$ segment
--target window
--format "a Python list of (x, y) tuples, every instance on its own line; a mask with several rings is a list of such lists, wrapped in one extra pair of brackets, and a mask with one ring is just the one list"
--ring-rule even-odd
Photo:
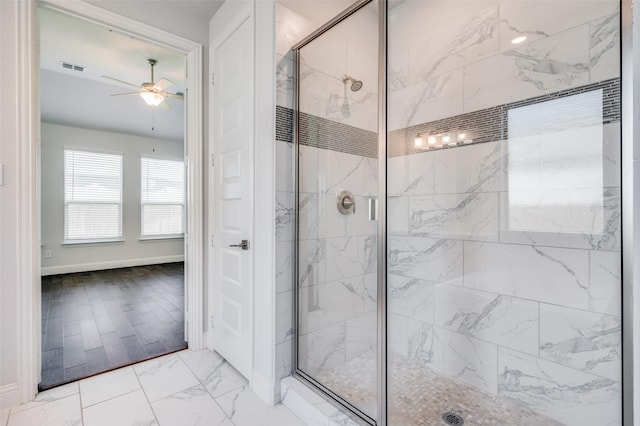
[(147, 158), (141, 158), (141, 220), (142, 238), (181, 236), (184, 231), (184, 163), (180, 161), (163, 160)]
[(65, 202), (65, 241), (69, 242), (87, 240), (117, 240), (122, 239), (122, 155), (70, 150), (64, 150)]

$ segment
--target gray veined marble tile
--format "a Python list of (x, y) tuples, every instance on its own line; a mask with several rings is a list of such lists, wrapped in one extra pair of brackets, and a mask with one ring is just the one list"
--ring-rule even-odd
[(268, 426), (272, 425), (287, 426), (302, 426), (305, 424), (281, 404), (270, 406), (265, 403), (246, 386), (235, 391), (231, 392), (216, 399), (216, 401), (231, 421), (228, 423), (238, 426)]
[(621, 413), (621, 404), (622, 390), (620, 382), (587, 373), (505, 348), (499, 348), (499, 364), (498, 395), (502, 397), (527, 406), (537, 412), (570, 426), (595, 425), (605, 425), (610, 426), (622, 424)]
[(327, 77), (327, 99), (326, 116), (329, 120), (373, 132), (377, 132), (378, 126), (377, 112), (378, 110), (378, 98), (377, 93), (373, 90), (377, 89), (377, 82), (372, 88), (370, 80), (368, 88), (363, 87), (362, 89), (356, 92), (349, 90), (349, 84), (343, 83), (341, 79)]
[(496, 375), (498, 360), (498, 347), (493, 344), (434, 326), (434, 355), (433, 364), (435, 369), (447, 375), (458, 378), (473, 386), (495, 395), (497, 391), (497, 379)]
[[(582, 223), (586, 222), (585, 214), (593, 215), (591, 224), (598, 227), (602, 232), (555, 232), (542, 228), (542, 232), (514, 230), (509, 229), (508, 218), (509, 193), (501, 193), (500, 241), (504, 242), (522, 244), (530, 244), (581, 249), (618, 251), (621, 249), (620, 230), (621, 223), (620, 188), (603, 188), (601, 205), (581, 206), (566, 205), (565, 214), (561, 221), (570, 224), (572, 216), (578, 214)], [(545, 217), (536, 216), (536, 221), (545, 221)]]
[(293, 251), (293, 242), (276, 242), (276, 293), (294, 290), (293, 289), (293, 267), (292, 263)]
[(299, 242), (298, 269), (298, 285), (301, 287), (314, 285), (326, 282), (326, 240), (315, 240), (303, 240)]
[(589, 279), (588, 251), (548, 247), (507, 244), (485, 243), (466, 241), (464, 245), (464, 287), (471, 288), (527, 299), (584, 309), (588, 309), (589, 297), (588, 287)]
[[(14, 408), (10, 411), (8, 421), (8, 426), (25, 426), (40, 425), (63, 426), (79, 426), (83, 425), (79, 393), (75, 394), (34, 406), (30, 403), (28, 409), (18, 409)], [(84, 424), (91, 425), (86, 419)], [(3, 420), (5, 419), (3, 409)]]
[(463, 252), (463, 242), (453, 240), (421, 238), (417, 237), (394, 237), (388, 238), (388, 271), (392, 274), (424, 279), (439, 283), (458, 280), (463, 274)]
[(463, 110), (463, 70), (460, 68), (428, 79), (390, 93), (388, 105), (388, 122), (389, 130), (396, 130), (461, 114)]
[(417, 278), (409, 278), (390, 274), (387, 278), (387, 290), (388, 306), (389, 312), (401, 315), (427, 323), (433, 324), (434, 302), (434, 286), (432, 282)]
[(182, 360), (177, 354), (172, 354), (167, 356), (154, 359), (134, 365), (134, 369), (138, 377), (144, 391), (150, 401), (154, 401), (196, 385), (199, 381), (191, 372)]
[[(390, 312), (388, 319), (388, 345), (391, 352), (408, 359), (414, 360), (426, 367), (436, 368), (435, 359), (436, 353), (434, 347), (434, 332), (433, 325)], [(438, 370), (441, 371), (442, 366), (438, 365)]]
[(276, 4), (276, 25), (277, 29), (276, 34), (276, 53), (279, 55), (286, 55), (290, 50), (290, 48), (309, 34), (317, 27), (317, 24), (307, 19), (290, 9), (280, 4)]
[(387, 228), (388, 235), (399, 236), (409, 234), (409, 202), (410, 196), (388, 196), (386, 208)]
[(293, 291), (288, 291), (276, 294), (275, 309), (276, 313), (275, 324), (275, 340), (276, 344), (289, 340), (293, 338), (292, 314), (293, 302)]
[(158, 423), (143, 390), (136, 390), (136, 391), (84, 408), (82, 412), (83, 416), (83, 424), (87, 426), (102, 426), (123, 425), (150, 426), (156, 426)]
[(208, 425), (213, 426), (218, 426), (229, 425), (227, 417), (208, 392), (200, 385), (198, 385), (167, 397), (158, 401), (152, 402), (152, 407), (161, 425), (176, 425), (181, 424), (185, 425), (200, 426)]
[(311, 115), (322, 118), (326, 118), (327, 114), (327, 75), (315, 68), (310, 67), (303, 62), (304, 58), (301, 58), (300, 69), (299, 96), (299, 111)]
[(534, 355), (538, 355), (538, 303), (507, 296), (448, 285), (436, 285), (435, 290), (435, 325), (465, 335), (475, 337), (493, 343), (519, 350)]
[(276, 199), (275, 224), (276, 241), (280, 242), (285, 241), (293, 241), (294, 225), (294, 194), (290, 192), (276, 192)]
[(392, 157), (387, 160), (387, 188), (388, 194), (392, 196), (409, 195), (425, 195), (434, 193), (434, 160), (435, 156), (432, 151), (404, 156)]
[(347, 320), (364, 313), (364, 277), (355, 277), (350, 279), (343, 279), (308, 287), (303, 287), (300, 291), (299, 309), (302, 320), (299, 326), (301, 334), (311, 333), (330, 325), (343, 324)]
[(299, 365), (301, 369), (312, 375), (324, 369), (332, 369), (345, 363), (346, 359), (346, 329), (344, 323), (339, 325), (333, 325), (308, 333), (299, 335)]
[(199, 351), (183, 351), (179, 353), (181, 357), (199, 381), (213, 397), (220, 395), (245, 385), (248, 381), (217, 353), (206, 349)]
[(376, 350), (377, 338), (377, 316), (375, 311), (371, 311), (351, 318), (346, 321), (346, 348), (346, 352), (347, 360), (362, 356), (362, 354)]
[(292, 358), (293, 348), (292, 350), (293, 341), (289, 340), (281, 343), (276, 344), (275, 360), (274, 360), (276, 368), (276, 379), (280, 379), (285, 377), (291, 375), (292, 371)]
[(276, 55), (276, 105), (288, 108), (293, 108), (293, 62), (291, 53), (288, 53), (286, 56)]
[(348, 237), (346, 238), (328, 238), (326, 244), (326, 278), (328, 282), (345, 278), (360, 277), (365, 273), (365, 247), (369, 237)]
[(499, 231), (499, 193), (468, 193), (466, 194), (449, 194), (411, 197), (409, 201), (409, 231), (410, 235), (434, 238), (445, 238), (463, 240), (490, 241), (498, 241)]
[(293, 144), (291, 143), (280, 141), (276, 141), (276, 191), (290, 192), (294, 192), (294, 182), (293, 161), (294, 153)]
[[(458, 4), (445, 2), (438, 5), (428, 4), (429, 11), (419, 21), (418, 32), (412, 39), (409, 55), (411, 60), (410, 67), (410, 84), (427, 80), (433, 77), (483, 59), (498, 53), (499, 49), (499, 8), (496, 2), (468, 2), (463, 9)], [(429, 29), (428, 33), (437, 34), (439, 37), (425, 37), (425, 27)], [(424, 42), (428, 39), (430, 43)]]
[(622, 352), (621, 341), (621, 321), (619, 317), (599, 314), (550, 305), (542, 304), (540, 308), (540, 357), (561, 364), (618, 381), (621, 379), (621, 356)]
[(603, 148), (602, 152), (603, 170), (603, 187), (620, 187), (620, 172), (621, 150), (621, 145), (620, 134), (621, 130), (620, 123), (611, 123), (603, 125)]
[(364, 237), (364, 273), (377, 273), (377, 234), (373, 234)]
[(550, 37), (558, 33), (583, 24), (611, 13), (615, 7), (616, 1), (580, 1), (580, 11), (576, 14), (576, 3), (572, 1), (541, 2), (537, 1), (523, 1), (521, 2), (501, 2), (500, 7), (500, 43), (501, 51), (509, 50), (514, 47), (511, 41), (517, 36), (527, 36), (526, 40), (518, 45), (523, 45), (546, 37)]
[(593, 311), (613, 315), (617, 317), (621, 317), (621, 301), (622, 277), (621, 273), (622, 261), (620, 252), (596, 251), (590, 251), (590, 309)]
[(537, 96), (584, 85), (589, 83), (589, 25), (585, 24), (550, 37), (539, 40), (518, 48), (513, 49), (465, 67), (464, 86), (464, 111), (469, 112)]
[(434, 157), (434, 192), (440, 194), (456, 194), (476, 192), (494, 192), (501, 191), (506, 189), (507, 174), (505, 158), (506, 152), (503, 141), (499, 141), (459, 147), (455, 149), (439, 150), (432, 153)]
[(620, 33), (619, 8), (611, 13), (590, 23), (590, 81), (595, 82), (620, 77)]

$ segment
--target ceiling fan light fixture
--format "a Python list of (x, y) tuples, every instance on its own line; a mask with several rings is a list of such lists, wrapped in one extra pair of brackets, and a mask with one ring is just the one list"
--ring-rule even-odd
[(140, 96), (148, 105), (153, 107), (157, 106), (165, 100), (164, 96), (158, 93), (152, 92), (142, 92), (141, 91)]

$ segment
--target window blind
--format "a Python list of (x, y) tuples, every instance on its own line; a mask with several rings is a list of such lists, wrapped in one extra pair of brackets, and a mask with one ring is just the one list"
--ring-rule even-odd
[(65, 240), (69, 241), (80, 240), (91, 240), (118, 239), (122, 238), (122, 156), (111, 154), (70, 150), (64, 150), (65, 202)]
[(183, 161), (164, 160), (148, 158), (141, 158), (141, 221), (142, 237), (178, 236), (183, 234), (184, 230), (184, 165)]

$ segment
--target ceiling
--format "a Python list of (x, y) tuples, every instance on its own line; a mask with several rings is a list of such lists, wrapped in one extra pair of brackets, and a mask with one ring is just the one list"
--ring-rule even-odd
[[(134, 92), (135, 88), (115, 83), (102, 77), (106, 75), (138, 85), (150, 81), (150, 67), (147, 62), (148, 58), (156, 59), (158, 63), (155, 68), (155, 82), (164, 77), (175, 83), (166, 91), (186, 93), (185, 72), (186, 58), (184, 54), (141, 40), (94, 23), (49, 10), (40, 9), (41, 69), (41, 117), (43, 121), (92, 129), (118, 132), (142, 136), (174, 140), (182, 142), (184, 133), (184, 101), (169, 99), (172, 109), (151, 108), (137, 95), (118, 97), (109, 96), (118, 93)], [(69, 70), (62, 67), (61, 62), (85, 67), (84, 72)]]

